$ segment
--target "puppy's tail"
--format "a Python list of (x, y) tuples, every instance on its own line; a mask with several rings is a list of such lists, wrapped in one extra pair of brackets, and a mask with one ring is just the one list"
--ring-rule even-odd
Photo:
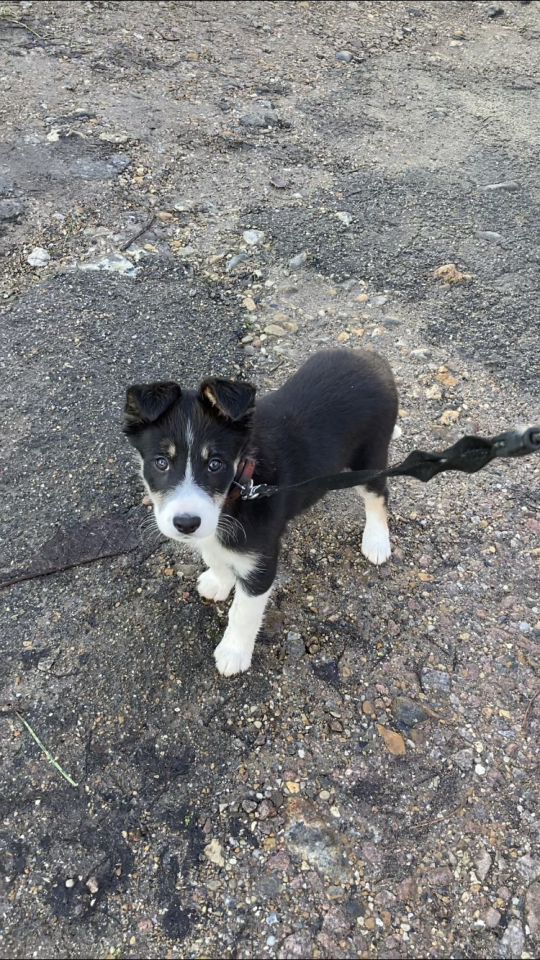
[(402, 436), (402, 432), (401, 428), (397, 425), (395, 425), (392, 435), (391, 439), (393, 440), (397, 440), (398, 439)]

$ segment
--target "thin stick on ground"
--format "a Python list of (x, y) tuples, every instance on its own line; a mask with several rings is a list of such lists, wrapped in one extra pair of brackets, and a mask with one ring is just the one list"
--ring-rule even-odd
[(117, 248), (122, 252), (126, 251), (132, 244), (137, 239), (150, 229), (153, 224), (156, 217), (155, 215), (152, 215), (144, 225), (135, 233), (126, 241)]
[(74, 787), (78, 787), (78, 783), (73, 780), (63, 769), (60, 765), (54, 758), (46, 746), (41, 741), (30, 725), (18, 711), (16, 711), (17, 716), (21, 721), (37, 744), (44, 753), (48, 759), (65, 779)]
[(528, 724), (531, 712), (534, 704), (540, 695), (540, 688), (533, 696), (530, 700), (526, 709), (521, 726), (522, 733), (526, 728)]
[(49, 36), (40, 35), (29, 26), (25, 23), (16, 19), (13, 19), (4, 15), (0, 11), (0, 21), (13, 25), (18, 26), (27, 30), (37, 38), (41, 40), (49, 40), (53, 38)]
[(422, 828), (447, 821), (459, 813), (466, 805), (468, 800), (472, 795), (473, 791), (469, 790), (460, 804), (451, 810), (446, 814), (423, 822), (411, 825), (408, 829), (413, 830)]

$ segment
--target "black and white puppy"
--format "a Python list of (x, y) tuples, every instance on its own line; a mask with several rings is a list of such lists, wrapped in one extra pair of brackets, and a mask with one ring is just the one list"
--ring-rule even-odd
[[(343, 349), (316, 353), (282, 387), (255, 402), (255, 386), (213, 377), (203, 381), (197, 390), (184, 389), (173, 381), (128, 387), (124, 415), (124, 431), (141, 458), (143, 479), (154, 506), (156, 522), (163, 535), (198, 549), (208, 568), (197, 580), (201, 597), (223, 602), (235, 586), (235, 596), (229, 614), (228, 627), (214, 654), (219, 673), (229, 676), (248, 669), (276, 574), (280, 541), (287, 522), (314, 504), (320, 495), (298, 491), (284, 491), (271, 498), (251, 501), (238, 499), (235, 478), (251, 473), (254, 484), (286, 485), (349, 469), (386, 469), (390, 439), (400, 433), (395, 426), (399, 401), (392, 373), (386, 361), (372, 352), (359, 353)], [(384, 480), (356, 489), (365, 501), (366, 519), (361, 551), (373, 564), (382, 564), (391, 554), (387, 521), (387, 486)]]

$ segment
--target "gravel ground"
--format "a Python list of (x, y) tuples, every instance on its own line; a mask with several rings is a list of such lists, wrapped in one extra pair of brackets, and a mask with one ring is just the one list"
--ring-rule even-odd
[[(2, 589), (0, 712), (0, 952), (8, 958), (440, 958), (530, 958), (540, 952), (540, 832), (537, 818), (540, 720), (540, 518), (538, 461), (497, 462), (476, 476), (445, 475), (425, 486), (408, 479), (392, 482), (392, 562), (376, 570), (360, 554), (362, 520), (354, 494), (330, 494), (285, 537), (278, 584), (249, 674), (227, 680), (216, 675), (211, 654), (226, 621), (227, 604), (203, 604), (194, 589), (198, 564), (156, 535), (119, 422), (127, 382), (172, 376), (191, 385), (211, 373), (251, 378), (262, 392), (281, 384), (308, 354), (326, 345), (379, 350), (390, 360), (399, 383), (403, 437), (393, 447), (394, 462), (414, 448), (441, 448), (465, 433), (494, 434), (517, 424), (540, 422), (537, 283), (540, 228), (538, 66), (540, 3), (359, 2), (20, 2), (0, 7), (3, 142), (0, 147), (1, 350), (4, 448), (1, 576), (29, 566), (53, 532), (115, 514), (144, 531), (131, 552)], [(36, 733), (76, 786), (51, 764), (23, 721)]]

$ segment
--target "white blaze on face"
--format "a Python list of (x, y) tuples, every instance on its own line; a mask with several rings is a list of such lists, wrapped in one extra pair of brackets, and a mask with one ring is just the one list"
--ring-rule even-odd
[[(184, 479), (172, 490), (164, 494), (150, 493), (154, 506), (155, 519), (159, 528), (163, 534), (169, 538), (185, 541), (200, 540), (215, 534), (219, 519), (223, 499), (215, 500), (202, 488), (195, 481), (192, 473), (191, 456), (193, 441), (192, 430), (188, 428), (186, 436), (188, 447), (188, 455)], [(181, 534), (174, 525), (174, 517), (182, 516), (199, 517), (201, 522), (197, 530), (192, 534), (188, 536)]]

